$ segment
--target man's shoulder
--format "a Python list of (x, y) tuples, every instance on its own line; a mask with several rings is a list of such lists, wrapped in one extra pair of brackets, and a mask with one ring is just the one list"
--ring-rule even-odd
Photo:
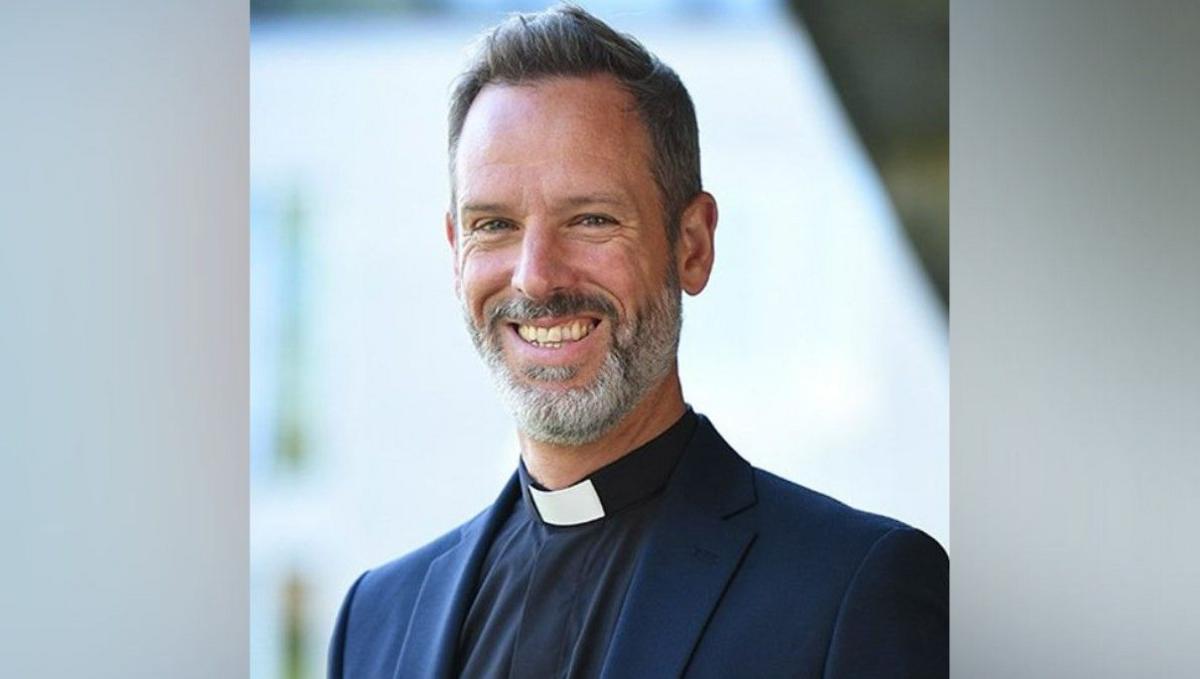
[(472, 529), (487, 514), (485, 510), (473, 518), (426, 544), (402, 556), (365, 571), (351, 587), (344, 600), (331, 646), (331, 676), (383, 676), (405, 638), (413, 611), (432, 564), (462, 542), (464, 532)]
[(692, 474), (688, 478), (701, 480), (705, 496), (717, 488), (740, 499), (729, 507), (737, 514), (726, 518), (755, 532), (755, 547), (751, 552), (769, 563), (768, 570), (777, 570), (780, 578), (798, 572), (807, 574), (822, 573), (834, 578), (842, 578), (857, 572), (870, 556), (873, 565), (879, 556), (915, 550), (928, 562), (948, 562), (945, 551), (935, 539), (922, 531), (893, 518), (853, 507), (839, 500), (754, 466), (739, 454), (719, 433), (710, 420), (702, 416), (693, 445), (707, 453), (694, 459), (696, 463), (718, 471)]
[(907, 526), (903, 522), (889, 517), (857, 509), (833, 497), (794, 482), (757, 467), (753, 467), (757, 503), (769, 518), (786, 518), (793, 522), (799, 515), (805, 517), (804, 523), (796, 527), (816, 525), (834, 525), (841, 529), (864, 530), (870, 532), (886, 531)]
[[(773, 629), (756, 629), (759, 636), (782, 633), (799, 639), (817, 629), (815, 645), (826, 677), (892, 676), (901, 666), (914, 676), (947, 677), (948, 658), (949, 562), (946, 552), (933, 537), (898, 520), (854, 508), (827, 496), (758, 469), (754, 471), (759, 508), (757, 554), (751, 553), (757, 571), (770, 575), (759, 577), (759, 585), (768, 581), (771, 600), (763, 605), (772, 611)], [(758, 602), (765, 595), (751, 587), (740, 590), (742, 602)]]
[(462, 533), (482, 518), (486, 509), (470, 519), (433, 540), (399, 557), (370, 569), (364, 575), (357, 590), (373, 598), (378, 595), (396, 594), (398, 590), (419, 588), (422, 583), (431, 563), (444, 553), (458, 545), (462, 538)]
[(884, 548), (918, 552), (933, 560), (946, 559), (945, 552), (937, 541), (922, 531), (896, 519), (855, 508), (839, 500), (758, 468), (754, 468), (759, 534), (782, 552), (795, 554), (799, 560), (818, 553), (825, 562), (840, 561), (848, 568), (855, 568), (871, 554)]

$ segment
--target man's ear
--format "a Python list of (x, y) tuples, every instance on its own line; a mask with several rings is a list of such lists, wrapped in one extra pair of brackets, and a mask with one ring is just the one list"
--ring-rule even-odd
[(457, 231), (454, 218), (451, 212), (447, 211), (444, 217), (444, 225), (447, 242), (450, 248), (453, 262), (454, 282), (455, 293), (459, 295), (460, 287), (460, 273), (457, 243)]
[(702, 191), (696, 195), (683, 211), (680, 217), (680, 231), (675, 250), (677, 268), (681, 288), (691, 295), (698, 295), (707, 285), (714, 262), (714, 238), (718, 217), (717, 203), (711, 194)]

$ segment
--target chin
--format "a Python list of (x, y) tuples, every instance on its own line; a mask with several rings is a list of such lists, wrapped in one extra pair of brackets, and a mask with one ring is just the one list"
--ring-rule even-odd
[(594, 370), (581, 375), (585, 368), (570, 365), (560, 366), (527, 365), (512, 374), (520, 376), (519, 380), (527, 388), (553, 393), (564, 393), (574, 391), (586, 390), (595, 385), (598, 380)]

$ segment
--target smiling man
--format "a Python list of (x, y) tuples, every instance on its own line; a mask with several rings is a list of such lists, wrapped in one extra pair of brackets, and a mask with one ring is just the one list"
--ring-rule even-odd
[(713, 268), (716, 200), (701, 188), (697, 125), (690, 98), (675, 73), (638, 44), (578, 8), (565, 6), (512, 18), (492, 30), (453, 93), (450, 116), (451, 208), (444, 223), (467, 327), (517, 424), (521, 446), (519, 467), (496, 501), (479, 516), (418, 551), (363, 574), (346, 596), (331, 645), (330, 677), (935, 677), (948, 675), (948, 564), (944, 551), (927, 535), (893, 520), (859, 511), (749, 466), (684, 399), (676, 363), (683, 293), (700, 294)]

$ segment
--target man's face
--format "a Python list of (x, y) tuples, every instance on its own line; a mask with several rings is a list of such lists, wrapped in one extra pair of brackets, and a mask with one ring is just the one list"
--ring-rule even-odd
[(455, 247), (457, 284), (471, 336), (495, 377), (524, 434), (540, 441), (576, 446), (601, 437), (674, 367), (680, 320), (680, 293), (659, 195), (651, 170), (651, 147), (631, 97), (610, 77), (560, 78), (522, 85), (488, 85), (478, 94), (466, 118), (457, 150), (455, 223), (447, 221), (448, 236)]

